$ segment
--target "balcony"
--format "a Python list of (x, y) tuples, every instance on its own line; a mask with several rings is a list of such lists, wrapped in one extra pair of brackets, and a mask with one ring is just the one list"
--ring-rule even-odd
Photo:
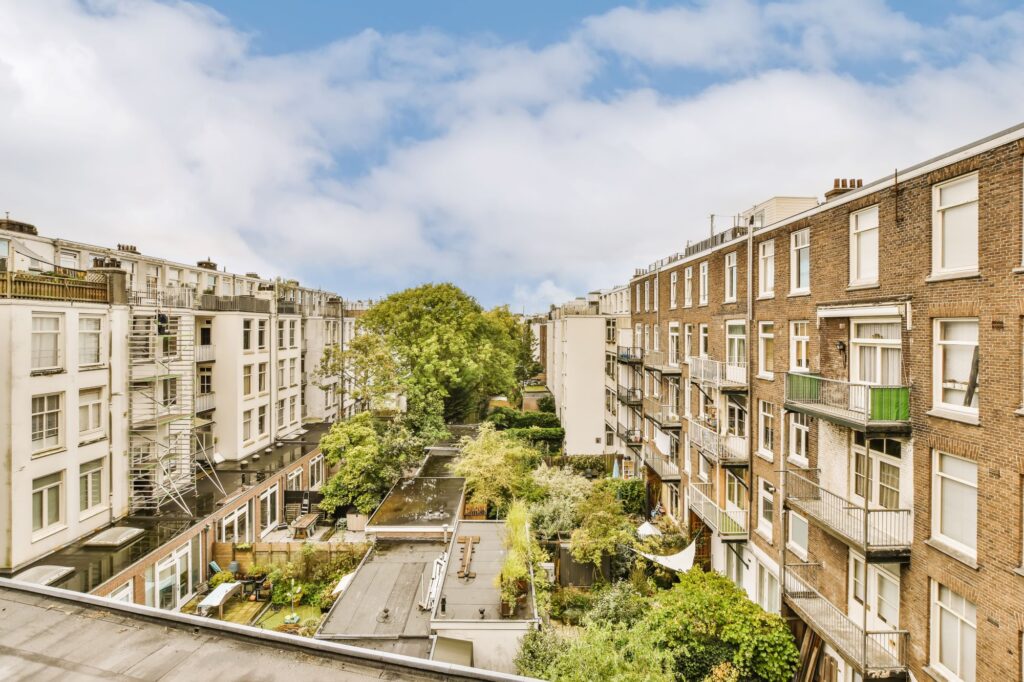
[(83, 276), (64, 276), (57, 274), (40, 274), (7, 271), (0, 273), (0, 298), (31, 299), (109, 303), (108, 285), (104, 274), (75, 271)]
[(665, 351), (648, 351), (645, 356), (643, 362), (646, 367), (659, 372), (665, 375), (681, 373), (681, 366), (677, 355), (673, 358)]
[(196, 413), (199, 413), (215, 409), (215, 394), (211, 392), (208, 393), (196, 395), (194, 408)]
[(198, 308), (202, 310), (259, 313), (270, 313), (270, 300), (247, 295), (229, 296), (220, 296), (209, 293), (204, 293), (198, 297)]
[(913, 531), (912, 509), (879, 509), (865, 508), (831, 492), (803, 475), (794, 471), (786, 471), (786, 505), (801, 512), (827, 532), (863, 553), (868, 561), (889, 562), (909, 562)]
[(203, 344), (195, 346), (195, 362), (201, 363), (206, 362), (211, 362), (215, 360), (215, 347), (211, 344)]
[(629, 406), (639, 406), (642, 402), (643, 398), (641, 389), (637, 388), (628, 388), (618, 384), (617, 391), (617, 397), (620, 402)]
[(679, 409), (678, 405), (664, 404), (653, 400), (647, 399), (644, 406), (646, 415), (652, 419), (663, 429), (679, 429), (682, 425), (682, 419), (678, 411)]
[(664, 482), (674, 482), (680, 480), (680, 473), (678, 463), (672, 458), (657, 452), (652, 446), (648, 445), (643, 448), (642, 457), (649, 468)]
[(296, 315), (302, 313), (302, 308), (301, 304), (293, 300), (281, 299), (277, 299), (277, 310), (278, 314), (289, 315)]
[(618, 346), (617, 351), (617, 357), (619, 362), (629, 364), (642, 363), (644, 354), (643, 349), (639, 347), (622, 346)]
[(747, 385), (745, 361), (737, 361), (728, 363), (704, 357), (689, 357), (689, 372), (691, 380), (718, 388), (725, 391), (745, 389)]
[(799, 412), (866, 433), (908, 433), (910, 429), (909, 388), (904, 386), (874, 386), (839, 380), (826, 379), (816, 375), (800, 373), (786, 373), (785, 408)]
[(906, 656), (909, 632), (900, 630), (876, 631), (866, 631), (852, 620), (841, 610), (826, 599), (812, 587), (818, 565), (786, 565), (784, 572), (783, 598), (801, 618), (858, 670), (864, 678), (881, 679), (905, 678), (907, 673)]
[(618, 426), (618, 436), (622, 442), (631, 447), (638, 448), (642, 445), (643, 441), (642, 433), (640, 429), (632, 428), (628, 428), (624, 425), (620, 424)]
[(690, 483), (689, 488), (689, 507), (711, 529), (718, 532), (722, 541), (746, 541), (748, 537), (748, 510), (738, 509), (722, 509), (715, 500), (713, 487), (711, 483)]
[(745, 466), (749, 465), (747, 438), (730, 434), (720, 434), (696, 420), (691, 418), (688, 431), (690, 443), (698, 448), (710, 459), (724, 466)]

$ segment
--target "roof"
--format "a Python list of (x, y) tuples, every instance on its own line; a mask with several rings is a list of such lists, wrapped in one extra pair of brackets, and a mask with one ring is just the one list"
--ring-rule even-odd
[(418, 477), (401, 479), (394, 487), (367, 522), (367, 532), (372, 533), (378, 530), (407, 529), (411, 531), (450, 528), (454, 527), (461, 505), (464, 489), (464, 479), (455, 477)]
[(187, 680), (282, 679), (309, 680), (522, 680), (526, 678), (484, 670), (366, 650), (335, 642), (326, 642), (132, 604), (57, 589), (0, 579), (0, 642), (0, 667), (6, 679), (159, 679), (163, 681)]
[(443, 541), (398, 541), (378, 540), (371, 552), (359, 567), (353, 580), (334, 605), (316, 636), (331, 639), (359, 640), (360, 645), (380, 650), (400, 651), (406, 655), (429, 656), (430, 613), (419, 608), (423, 590), (430, 582), (435, 561), (444, 555), (447, 548)]

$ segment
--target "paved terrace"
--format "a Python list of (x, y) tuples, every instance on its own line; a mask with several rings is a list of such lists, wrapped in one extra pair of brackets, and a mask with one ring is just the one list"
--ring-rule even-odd
[(0, 579), (0, 678), (11, 680), (77, 680), (94, 679), (183, 681), (204, 680), (452, 680), (526, 680), (519, 676), (377, 652), (332, 642), (324, 642), (135, 605), (122, 604), (87, 595)]

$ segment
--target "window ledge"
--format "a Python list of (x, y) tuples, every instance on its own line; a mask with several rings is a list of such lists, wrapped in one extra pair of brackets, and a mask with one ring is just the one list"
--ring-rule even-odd
[(976, 571), (981, 568), (977, 562), (975, 557), (972, 557), (964, 552), (954, 548), (934, 537), (930, 537), (924, 541), (926, 545), (954, 559)]
[(97, 443), (102, 442), (107, 440), (106, 434), (101, 434), (99, 435), (93, 436), (79, 442), (77, 447), (83, 447)]
[(103, 363), (98, 364), (92, 364), (82, 365), (78, 367), (78, 371), (81, 372), (95, 371), (100, 370), (107, 369), (107, 365)]
[(61, 453), (66, 452), (66, 448), (64, 445), (38, 451), (31, 453), (31, 459), (36, 459), (53, 455)]
[(769, 545), (774, 545), (773, 540), (771, 534), (765, 532), (759, 527), (755, 528), (755, 532)]
[(973, 271), (945, 273), (933, 273), (924, 279), (926, 283), (963, 279), (980, 278), (981, 276), (979, 270), (971, 270)]
[(787, 298), (805, 297), (809, 297), (812, 293), (808, 290), (804, 291), (797, 291), (787, 294)]
[(30, 371), (30, 376), (44, 376), (60, 374), (65, 373), (65, 369), (61, 368), (51, 368), (49, 369), (35, 369)]
[(949, 682), (951, 679), (931, 666), (925, 665), (922, 670), (930, 679), (936, 682)]
[(1024, 566), (1020, 566), (1022, 567), (1017, 567), (1010, 570), (1010, 572), (1020, 576), (1024, 577)]
[(805, 470), (809, 468), (809, 461), (792, 455), (788, 455), (787, 458), (787, 462)]
[(754, 299), (760, 301), (767, 300), (771, 300), (775, 298), (774, 292), (770, 294), (764, 294), (758, 295), (756, 299)]
[(32, 535), (30, 543), (35, 543), (46, 539), (52, 536), (67, 530), (67, 523), (63, 523), (51, 528), (40, 531)]
[(939, 407), (934, 407), (926, 413), (929, 416), (946, 419), (976, 426), (980, 425), (980, 420), (978, 414), (968, 414), (946, 409)]
[(846, 291), (854, 291), (876, 289), (880, 288), (880, 283), (876, 282), (871, 283), (852, 283), (847, 286)]
[(1024, 407), (1022, 407), (1014, 411), (1014, 414), (1020, 416), (1024, 416)]
[(1017, 267), (1013, 268), (1011, 272), (1017, 274), (1024, 274), (1024, 266), (1019, 266), (1021, 267)]
[(774, 374), (759, 373), (755, 375), (755, 378), (767, 381), (774, 381)]
[(808, 553), (802, 548), (792, 543), (787, 543), (786, 549), (805, 562), (809, 561), (808, 560)]
[(103, 504), (91, 509), (87, 509), (81, 512), (79, 519), (80, 522), (84, 522), (108, 511), (110, 511), (108, 505)]
[(774, 453), (769, 451), (765, 451), (760, 449), (755, 450), (755, 455), (766, 461), (770, 462), (774, 462)]

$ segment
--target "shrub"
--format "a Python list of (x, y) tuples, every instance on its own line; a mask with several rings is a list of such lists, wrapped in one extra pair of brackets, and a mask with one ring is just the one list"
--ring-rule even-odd
[(597, 624), (620, 624), (630, 626), (640, 621), (645, 614), (647, 607), (647, 600), (633, 584), (627, 581), (619, 581), (599, 593), (587, 615), (587, 622)]
[(556, 404), (553, 396), (548, 395), (538, 400), (538, 408), (541, 412), (550, 413), (556, 413)]
[(564, 458), (570, 468), (579, 474), (591, 478), (599, 478), (604, 477), (607, 472), (604, 457), (600, 456), (579, 455), (577, 456), (568, 456)]
[(553, 592), (551, 602), (551, 617), (570, 625), (580, 625), (597, 601), (597, 596), (591, 591), (573, 587), (565, 587)]
[(209, 582), (211, 589), (215, 589), (222, 584), (234, 581), (235, 577), (233, 573), (229, 571), (224, 570), (215, 574), (211, 577)]
[(520, 675), (539, 678), (546, 675), (547, 671), (567, 648), (566, 642), (555, 632), (550, 630), (533, 630), (528, 632), (521, 641), (520, 648), (515, 660), (517, 670)]
[(608, 478), (599, 482), (598, 486), (610, 490), (617, 500), (621, 503), (624, 513), (637, 516), (643, 516), (646, 504), (646, 489), (643, 479), (616, 479)]
[(547, 452), (556, 451), (560, 449), (564, 440), (565, 432), (563, 428), (559, 427), (544, 428), (538, 427), (526, 427), (522, 428), (509, 428), (503, 432), (511, 437), (521, 439), (533, 445), (541, 447)]

